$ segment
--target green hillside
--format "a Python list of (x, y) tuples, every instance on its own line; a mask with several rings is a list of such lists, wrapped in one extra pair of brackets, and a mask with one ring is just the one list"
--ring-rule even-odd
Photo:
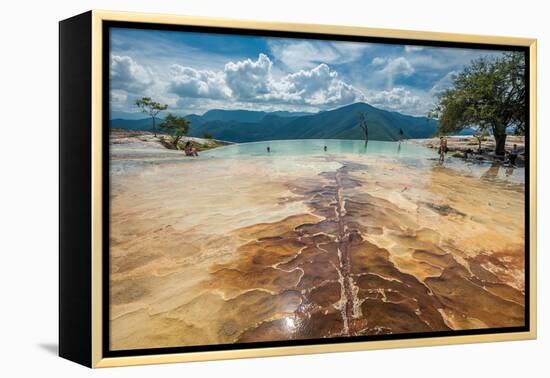
[[(202, 137), (206, 132), (217, 139), (235, 142), (248, 142), (266, 140), (299, 139), (364, 139), (364, 134), (358, 123), (358, 115), (361, 111), (366, 114), (369, 131), (369, 140), (391, 141), (399, 139), (399, 132), (402, 128), (405, 138), (424, 138), (433, 136), (436, 130), (437, 122), (425, 117), (415, 117), (383, 110), (364, 103), (356, 103), (339, 108), (314, 114), (283, 112), (261, 112), (242, 110), (211, 110), (201, 116), (192, 114), (185, 117), (191, 122), (190, 136)], [(117, 120), (111, 120), (111, 128), (125, 128), (137, 130), (151, 130), (151, 120)]]

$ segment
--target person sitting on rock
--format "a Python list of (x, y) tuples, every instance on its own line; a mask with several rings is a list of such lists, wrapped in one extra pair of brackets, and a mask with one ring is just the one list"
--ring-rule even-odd
[(184, 147), (184, 151), (186, 156), (199, 156), (197, 150), (193, 147), (189, 141), (188, 140)]

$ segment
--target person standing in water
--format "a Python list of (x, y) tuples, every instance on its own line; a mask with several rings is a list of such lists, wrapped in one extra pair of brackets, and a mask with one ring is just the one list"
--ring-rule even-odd
[(400, 127), (399, 132), (400, 141), (402, 141), (404, 136), (404, 132), (402, 128), (401, 129)]
[(447, 141), (445, 138), (441, 137), (440, 138), (440, 144), (438, 152), (439, 152), (439, 160), (442, 164), (443, 163), (445, 159), (445, 155), (447, 151)]
[(517, 144), (514, 144), (509, 156), (509, 162), (511, 165), (515, 165), (517, 158), (519, 153), (518, 152)]
[(325, 153), (326, 152), (328, 148), (327, 147), (325, 144), (324, 149)]
[(269, 146), (267, 146), (267, 152), (270, 153), (270, 151), (271, 151)]

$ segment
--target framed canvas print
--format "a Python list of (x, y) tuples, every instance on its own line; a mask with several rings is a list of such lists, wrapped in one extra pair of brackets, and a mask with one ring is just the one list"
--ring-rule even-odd
[(448, 34), (337, 26), (275, 23), (93, 11), (60, 22), (60, 356), (87, 366), (97, 367), (524, 339), (536, 338), (535, 244), (536, 226), (536, 41), (531, 39)]

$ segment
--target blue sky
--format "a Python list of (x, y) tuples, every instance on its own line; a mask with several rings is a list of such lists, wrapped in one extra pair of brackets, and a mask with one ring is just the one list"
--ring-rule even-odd
[(433, 107), (437, 93), (451, 85), (453, 76), (472, 60), (481, 56), (495, 56), (502, 53), (497, 51), (332, 41), (197, 33), (113, 28), (111, 34), (110, 74), (111, 80), (110, 96), (112, 117), (143, 118), (134, 104), (137, 98), (147, 96), (168, 105), (170, 112), (183, 115), (192, 113), (201, 114), (210, 109), (230, 109), (307, 111), (314, 112), (331, 109), (361, 101), (384, 109), (412, 115), (425, 115)]

